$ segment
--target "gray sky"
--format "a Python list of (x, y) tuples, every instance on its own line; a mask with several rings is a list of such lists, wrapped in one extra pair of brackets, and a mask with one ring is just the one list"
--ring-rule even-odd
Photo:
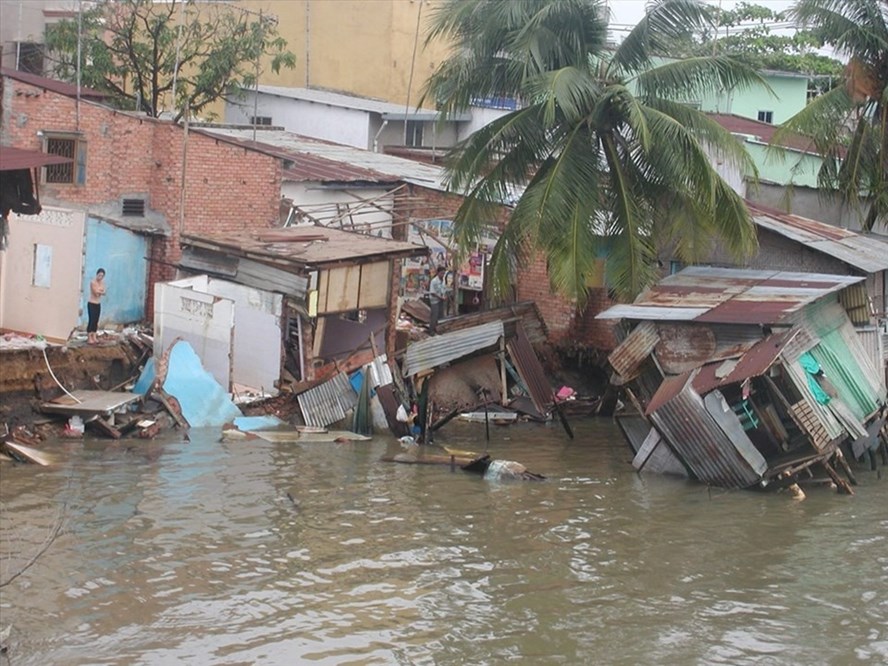
[[(651, 0), (607, 0), (612, 16), (613, 32), (618, 39), (623, 35), (643, 17), (646, 4)], [(746, 0), (751, 4), (755, 4), (767, 7), (775, 11), (783, 11), (792, 6), (793, 2), (789, 0)], [(739, 2), (735, 0), (705, 0), (711, 5), (720, 6), (724, 9), (731, 9)]]

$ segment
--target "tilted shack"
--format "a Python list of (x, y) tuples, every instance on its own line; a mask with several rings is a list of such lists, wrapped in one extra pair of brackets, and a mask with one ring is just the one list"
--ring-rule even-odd
[(638, 414), (621, 418), (622, 429), (636, 454), (634, 467), (679, 472), (711, 485), (734, 488), (793, 481), (800, 473), (818, 464), (834, 477), (831, 461), (842, 456), (838, 445), (851, 440), (856, 455), (879, 444), (875, 435), (883, 423), (886, 391), (880, 372), (861, 343), (842, 303), (854, 301), (853, 292), (864, 288), (863, 277), (753, 270), (691, 267), (661, 281), (629, 305), (614, 306), (598, 317), (639, 322), (609, 357), (616, 383), (622, 385)]

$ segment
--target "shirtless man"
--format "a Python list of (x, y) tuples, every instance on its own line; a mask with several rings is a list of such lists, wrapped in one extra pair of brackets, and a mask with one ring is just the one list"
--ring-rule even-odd
[(88, 323), (87, 327), (88, 339), (88, 344), (98, 344), (97, 331), (101, 308), (101, 299), (105, 292), (105, 269), (99, 268), (94, 279), (90, 281), (90, 293), (87, 304), (88, 316)]

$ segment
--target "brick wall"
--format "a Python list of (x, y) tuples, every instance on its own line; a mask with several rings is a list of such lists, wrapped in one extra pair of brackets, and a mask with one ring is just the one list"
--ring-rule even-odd
[[(180, 259), (179, 233), (233, 232), (277, 226), (281, 183), (281, 165), (278, 159), (196, 131), (189, 131), (184, 156), (185, 130), (179, 125), (122, 112), (81, 100), (79, 111), (79, 129), (86, 141), (86, 179), (84, 184), (40, 184), (40, 196), (83, 207), (115, 201), (127, 196), (147, 196), (147, 206), (165, 217), (171, 229), (170, 237), (154, 237), (150, 251), (147, 312), (153, 312), (153, 283), (175, 277), (174, 263)], [(3, 101), (4, 115), (0, 135), (4, 144), (35, 150), (43, 150), (42, 140), (36, 132), (73, 132), (78, 130), (76, 100), (4, 76)]]
[[(518, 270), (516, 287), (516, 301), (534, 301), (548, 329), (550, 342), (554, 344), (575, 344), (595, 346), (604, 349), (613, 349), (614, 343), (611, 325), (605, 322), (595, 320), (594, 316), (611, 305), (606, 289), (594, 290), (590, 293), (587, 309), (581, 314), (577, 313), (575, 303), (551, 291), (545, 258), (537, 255)], [(452, 219), (462, 202), (463, 197), (417, 186), (410, 186), (406, 204), (397, 204), (395, 210), (395, 219), (422, 218)], [(503, 205), (497, 217), (497, 223), (502, 229), (508, 221), (509, 209)]]

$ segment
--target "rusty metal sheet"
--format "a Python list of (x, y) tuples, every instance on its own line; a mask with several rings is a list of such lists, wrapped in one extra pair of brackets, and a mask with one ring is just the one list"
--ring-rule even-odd
[(808, 304), (865, 279), (860, 276), (704, 267), (694, 266), (665, 278), (642, 294), (632, 305), (615, 306), (602, 313), (598, 318), (622, 318), (665, 321), (690, 321), (732, 324), (772, 324), (779, 323)]
[(630, 380), (634, 377), (639, 366), (650, 354), (660, 340), (656, 326), (651, 322), (642, 322), (631, 331), (626, 337), (611, 353), (608, 357), (608, 361), (617, 373), (625, 380)]
[[(534, 302), (526, 301), (498, 308), (451, 317), (438, 323), (438, 331), (444, 333), (471, 327), (497, 320), (504, 322), (504, 332), (509, 337), (514, 336), (516, 326), (520, 323), (532, 345), (547, 344), (547, 331), (544, 323)], [(429, 308), (425, 306), (425, 313)]]
[(822, 222), (796, 215), (782, 213), (756, 205), (749, 205), (753, 221), (757, 225), (823, 254), (830, 256), (860, 270), (871, 273), (888, 270), (888, 247), (881, 240), (863, 235)]
[(692, 386), (697, 393), (704, 395), (719, 387), (740, 382), (750, 378), (762, 375), (777, 361), (786, 345), (791, 341), (798, 331), (798, 329), (781, 333), (773, 334), (763, 339), (742, 356), (735, 361), (722, 361), (703, 365), (692, 381)]
[(503, 324), (500, 320), (475, 327), (434, 336), (411, 344), (405, 352), (403, 374), (406, 377), (440, 366), (497, 344), (503, 333)]
[(700, 366), (713, 358), (716, 352), (716, 336), (711, 326), (659, 323), (657, 327), (659, 341), (654, 350), (657, 360), (666, 374), (679, 374)]
[[(708, 484), (729, 488), (744, 488), (758, 483), (767, 468), (766, 461), (745, 436), (745, 441), (732, 441), (725, 433), (723, 427), (706, 408), (702, 397), (695, 392), (689, 381), (684, 381), (674, 395), (649, 415), (658, 430), (682, 462), (698, 480)], [(731, 410), (723, 418), (737, 418)]]
[(507, 349), (521, 378), (528, 390), (537, 410), (542, 413), (548, 412), (553, 402), (553, 391), (546, 374), (522, 326), (518, 325), (516, 336), (507, 342)]
[(182, 236), (182, 247), (195, 247), (241, 257), (245, 257), (293, 270), (310, 270), (341, 265), (366, 263), (391, 259), (427, 255), (428, 248), (410, 243), (343, 230), (323, 227), (324, 240), (306, 240), (306, 234), (321, 228), (312, 226), (299, 226), (279, 229), (278, 233), (291, 240), (263, 241), (259, 232), (250, 231)]
[(56, 164), (71, 163), (73, 159), (37, 151), (28, 150), (7, 146), (0, 146), (0, 171), (8, 171), (28, 169)]

